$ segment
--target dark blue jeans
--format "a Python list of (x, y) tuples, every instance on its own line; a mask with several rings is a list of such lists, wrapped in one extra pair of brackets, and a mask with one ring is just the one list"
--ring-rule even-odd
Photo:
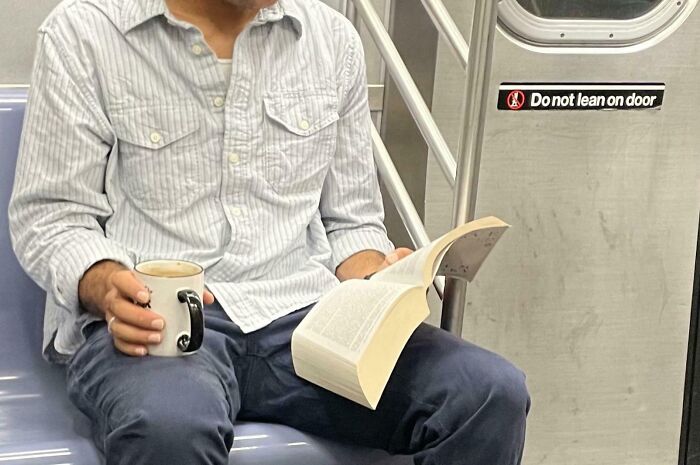
[(233, 444), (235, 419), (279, 423), (331, 439), (384, 449), (397, 454), (413, 454), (416, 465), (512, 465), (520, 463), (524, 442), (526, 417), (530, 403), (523, 374), (503, 358), (424, 323), (415, 331), (401, 355), (375, 412), (296, 377), (291, 363), (290, 336), (311, 307), (294, 312), (253, 333), (245, 334), (230, 320), (218, 304), (205, 308), (206, 333), (202, 349), (192, 356), (176, 358), (132, 358), (117, 352), (103, 322), (88, 327), (87, 341), (68, 363), (68, 391), (72, 402), (92, 420), (96, 445), (105, 453), (107, 464), (190, 465), (226, 465)]

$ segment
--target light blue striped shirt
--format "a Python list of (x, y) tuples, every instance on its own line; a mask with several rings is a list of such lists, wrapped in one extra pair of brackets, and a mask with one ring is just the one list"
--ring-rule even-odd
[(78, 282), (90, 265), (107, 258), (128, 265), (153, 258), (175, 258), (195, 261), (206, 267), (206, 283), (233, 321), (248, 333), (314, 301), (337, 284), (334, 269), (352, 254), (365, 249), (392, 251), (383, 222), (383, 210), (371, 148), (364, 56), (358, 34), (344, 17), (316, 0), (282, 0), (261, 12), (236, 40), (230, 76), (205, 43), (199, 29), (170, 15), (163, 0), (67, 0), (60, 4), (41, 27), (10, 213), (12, 243), (23, 267), (47, 292), (44, 349), (50, 360), (64, 360), (84, 342), (81, 328), (96, 318), (79, 309)]

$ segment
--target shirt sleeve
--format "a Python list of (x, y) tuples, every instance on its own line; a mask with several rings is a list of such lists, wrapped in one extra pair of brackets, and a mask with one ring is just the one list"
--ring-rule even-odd
[(115, 141), (109, 122), (98, 103), (96, 85), (90, 85), (87, 71), (81, 68), (79, 61), (46, 32), (40, 32), (22, 138), (17, 163), (14, 188), (9, 207), (10, 232), (14, 250), (25, 271), (64, 308), (71, 312), (79, 312), (78, 284), (87, 268), (102, 260), (110, 259), (131, 267), (134, 261), (118, 243), (107, 238), (102, 226), (113, 212), (104, 190), (107, 162)]
[(370, 131), (372, 122), (368, 102), (366, 68), (362, 46), (359, 37), (353, 30), (345, 61), (346, 65), (343, 75), (345, 79), (344, 94), (339, 113), (337, 148), (323, 187), (320, 204), (320, 211), (333, 255), (332, 264), (334, 270), (349, 257), (362, 250), (376, 250), (386, 254), (394, 249), (383, 223), (384, 211), (372, 149)]

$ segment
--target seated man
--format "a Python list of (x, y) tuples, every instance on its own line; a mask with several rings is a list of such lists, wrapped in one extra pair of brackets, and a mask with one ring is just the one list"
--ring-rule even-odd
[[(316, 301), (341, 280), (364, 277), (411, 252), (394, 248), (387, 238), (370, 140), (364, 57), (358, 34), (343, 17), (315, 0), (73, 0), (62, 2), (41, 27), (14, 193), (10, 208), (12, 238), (18, 257), (29, 274), (47, 291), (44, 354), (49, 360), (66, 364), (69, 398), (93, 421), (94, 440), (109, 464), (227, 464), (236, 419), (277, 422), (322, 436), (414, 456), (416, 464), (517, 464), (521, 458), (529, 400), (522, 373), (503, 359), (425, 323), (416, 330), (402, 354), (375, 412), (296, 377), (291, 361), (290, 340), (292, 332)], [(205, 344), (194, 356), (182, 358), (147, 357), (147, 345), (159, 342), (165, 321), (133, 303), (148, 301), (145, 288), (130, 271), (135, 263), (155, 258), (187, 259), (205, 266), (207, 279)]]

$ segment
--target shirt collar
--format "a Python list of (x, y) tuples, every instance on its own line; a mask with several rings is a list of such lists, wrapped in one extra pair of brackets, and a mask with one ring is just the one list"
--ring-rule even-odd
[(133, 29), (155, 17), (163, 15), (168, 11), (164, 0), (125, 0), (122, 4), (120, 23), (122, 33), (126, 34)]
[[(124, 0), (121, 15), (121, 30), (124, 35), (133, 29), (156, 17), (165, 15), (168, 11), (165, 0)], [(295, 31), (298, 37), (302, 36), (303, 27), (302, 17), (294, 0), (278, 0), (276, 3), (269, 7), (260, 10), (253, 22), (255, 24), (262, 24), (280, 21), (286, 17), (290, 20)]]
[(292, 25), (296, 32), (298, 37), (301, 37), (305, 26), (303, 17), (296, 3), (297, 0), (278, 0), (278, 2), (270, 8), (279, 8), (282, 16), (287, 18), (291, 21)]

